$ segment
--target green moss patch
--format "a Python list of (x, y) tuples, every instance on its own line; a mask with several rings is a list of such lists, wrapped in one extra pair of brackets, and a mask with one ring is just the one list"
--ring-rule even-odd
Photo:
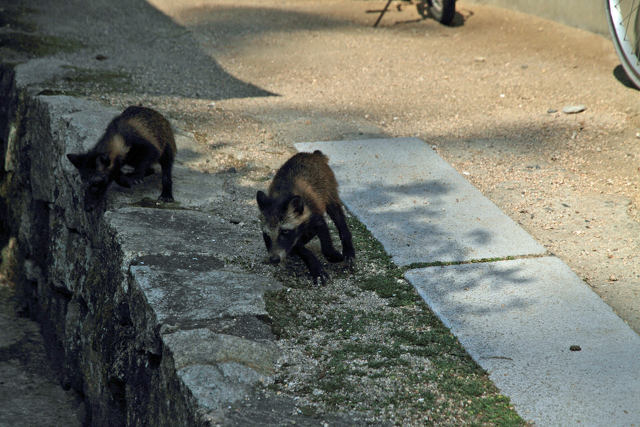
[(132, 91), (134, 86), (130, 75), (126, 73), (117, 71), (93, 69), (70, 66), (66, 66), (68, 72), (62, 77), (44, 83), (45, 89), (39, 94), (48, 95), (62, 95), (75, 96), (95, 94), (114, 93), (124, 93)]
[(60, 52), (69, 52), (82, 48), (82, 43), (53, 36), (45, 36), (26, 33), (14, 32), (16, 33), (8, 33), (0, 34), (0, 48), (5, 48), (35, 56), (48, 56)]

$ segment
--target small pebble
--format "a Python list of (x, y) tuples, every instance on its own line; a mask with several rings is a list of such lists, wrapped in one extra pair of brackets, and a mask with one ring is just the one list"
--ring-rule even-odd
[(581, 351), (581, 347), (578, 345), (571, 345), (570, 347), (570, 351)]
[(576, 114), (582, 112), (586, 110), (586, 106), (582, 105), (569, 105), (571, 106), (566, 106), (562, 108), (563, 113), (568, 114)]
[(549, 108), (546, 112), (550, 114), (555, 113), (559, 111), (557, 109)]

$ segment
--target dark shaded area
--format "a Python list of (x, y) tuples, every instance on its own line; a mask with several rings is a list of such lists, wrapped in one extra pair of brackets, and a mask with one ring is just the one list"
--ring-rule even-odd
[[(451, 27), (460, 27), (464, 25), (468, 19), (474, 15), (473, 11), (467, 10), (462, 11), (456, 10), (452, 21), (446, 26)], [(426, 11), (422, 12), (418, 6), (415, 19), (400, 20), (386, 25), (401, 25), (415, 23), (427, 19), (434, 19)], [(386, 14), (396, 9), (399, 11), (405, 8), (417, 8), (413, 3), (403, 4), (404, 2), (399, 4), (395, 7), (390, 7)], [(365, 13), (376, 14), (379, 16), (383, 9), (368, 9)]]
[[(13, 21), (21, 23), (18, 28), (30, 28), (32, 21), (38, 29), (37, 33), (17, 32), (9, 33), (11, 37), (0, 38), (0, 47), (18, 50), (30, 57), (39, 56), (53, 56), (69, 63), (70, 82), (49, 82), (54, 93), (82, 94), (87, 85), (73, 85), (73, 79), (92, 80), (97, 84), (102, 84), (101, 91), (142, 95), (176, 96), (217, 100), (232, 98), (271, 96), (275, 94), (232, 76), (211, 56), (201, 48), (199, 43), (188, 30), (178, 25), (169, 18), (143, 0), (127, 1), (123, 0), (86, 2), (77, 0), (30, 0), (20, 7), (7, 0), (0, 0), (0, 13), (5, 21), (12, 16), (18, 16)], [(117, 73), (132, 76), (128, 85), (110, 78), (104, 83), (104, 73), (110, 74)]]
[(626, 87), (629, 88), (636, 90), (639, 90), (628, 76), (622, 65), (617, 65), (613, 70), (613, 76), (621, 83)]

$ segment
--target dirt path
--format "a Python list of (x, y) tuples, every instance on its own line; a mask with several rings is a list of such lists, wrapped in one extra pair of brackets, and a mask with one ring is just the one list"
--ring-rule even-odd
[[(378, 30), (370, 27), (376, 16), (364, 12), (379, 3), (352, 1), (186, 1), (176, 5), (170, 1), (152, 0), (153, 4), (190, 32), (202, 51), (214, 58), (225, 72), (276, 96), (192, 101), (176, 110), (167, 99), (142, 96), (167, 111), (212, 148), (212, 158), (202, 165), (216, 172), (230, 167), (250, 169), (254, 177), (263, 179), (292, 152), (292, 142), (386, 136), (415, 136), (424, 139), (496, 204), (589, 283), (636, 331), (640, 331), (640, 265), (638, 257), (638, 157), (640, 153), (638, 92), (625, 86), (618, 78), (618, 62), (611, 42), (600, 36), (522, 14), (461, 2), (457, 5), (459, 25), (449, 29), (431, 20), (419, 21), (413, 6), (389, 13)], [(561, 113), (563, 106), (584, 104), (587, 110), (574, 116)]]

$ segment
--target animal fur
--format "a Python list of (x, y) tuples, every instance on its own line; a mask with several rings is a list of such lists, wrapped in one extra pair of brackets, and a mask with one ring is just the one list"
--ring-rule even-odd
[[(158, 112), (149, 108), (138, 106), (131, 106), (111, 121), (102, 137), (88, 153), (68, 154), (67, 157), (78, 170), (85, 187), (85, 209), (91, 210), (103, 199), (109, 185), (113, 181), (124, 187), (141, 182), (144, 177), (153, 173), (152, 165), (156, 162), (160, 164), (162, 171), (162, 190), (159, 200), (166, 202), (173, 202), (172, 183), (172, 166), (177, 151), (174, 136), (169, 122)], [(135, 171), (126, 174), (121, 171), (123, 165), (131, 165)]]
[[(320, 280), (323, 285), (329, 277), (315, 255), (304, 246), (315, 236), (319, 237), (322, 253), (329, 262), (338, 262), (345, 261), (351, 266), (355, 257), (351, 233), (346, 223), (343, 206), (338, 193), (338, 185), (334, 174), (328, 165), (328, 159), (321, 151), (317, 150), (313, 153), (298, 153), (288, 160), (277, 172), (268, 190), (268, 195), (261, 191), (257, 191), (257, 201), (260, 212), (263, 236), (271, 264), (278, 264), (290, 254), (295, 254), (303, 260), (311, 273), (315, 284)], [(343, 253), (338, 252), (333, 246), (327, 224), (324, 218), (325, 212), (332, 219), (338, 230), (342, 245)]]

